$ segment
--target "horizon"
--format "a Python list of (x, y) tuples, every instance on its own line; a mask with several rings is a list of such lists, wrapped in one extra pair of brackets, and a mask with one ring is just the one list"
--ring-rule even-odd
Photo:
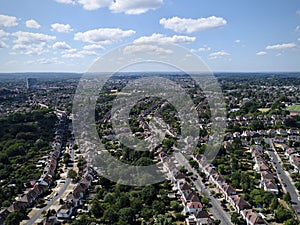
[[(129, 43), (137, 44), (162, 43), (171, 43), (179, 45), (200, 57), (213, 72), (300, 71), (300, 5), (298, 1), (283, 2), (279, 0), (237, 2), (233, 0), (222, 2), (215, 0), (191, 0), (189, 4), (176, 0), (150, 0), (138, 1), (134, 4), (126, 0), (110, 1), (88, 0), (44, 0), (42, 4), (39, 0), (17, 1), (2, 0), (0, 4), (0, 72), (69, 72), (82, 73), (88, 69), (98, 57), (104, 56), (112, 50)], [(54, 18), (49, 12), (57, 12)]]

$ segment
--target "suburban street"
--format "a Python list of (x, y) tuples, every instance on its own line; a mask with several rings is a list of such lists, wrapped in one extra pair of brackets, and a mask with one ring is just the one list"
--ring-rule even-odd
[(285, 170), (283, 170), (281, 162), (281, 160), (276, 152), (272, 139), (265, 139), (266, 143), (270, 144), (271, 148), (273, 149), (272, 151), (268, 150), (269, 155), (274, 159), (271, 161), (273, 165), (277, 170), (277, 175), (282, 182), (282, 184), (284, 184), (287, 186), (282, 188), (286, 189), (287, 193), (289, 193), (291, 197), (292, 205), (295, 211), (298, 218), (299, 220), (300, 218), (300, 203), (298, 199), (298, 195), (295, 187), (291, 181)]
[(70, 184), (71, 180), (68, 178), (67, 177), (66, 182), (61, 188), (58, 193), (58, 195), (53, 198), (49, 201), (48, 202), (46, 206), (38, 210), (32, 218), (25, 223), (27, 225), (31, 225), (35, 223), (35, 221), (39, 219), (43, 212), (43, 211), (47, 211), (53, 204), (56, 200), (58, 200), (61, 196), (67, 189)]
[[(32, 210), (37, 210), (37, 212), (29, 220), (24, 223), (27, 225), (31, 225), (35, 223), (41, 216), (43, 212), (49, 210), (49, 209), (54, 203), (56, 201), (63, 195), (66, 190), (68, 190), (71, 180), (70, 178), (66, 178), (64, 183), (63, 186), (56, 192), (52, 194), (56, 195), (50, 200), (48, 202), (46, 206), (40, 209), (35, 208)], [(70, 152), (71, 158), (71, 159), (74, 163), (74, 159), (75, 157), (73, 148), (66, 147), (66, 150)], [(65, 171), (67, 174), (67, 170), (68, 170), (66, 167)], [(73, 168), (74, 170), (74, 166), (73, 164)]]
[[(224, 210), (220, 204), (220, 202), (212, 196), (210, 196), (209, 190), (206, 189), (204, 184), (200, 181), (202, 180), (197, 179), (194, 183), (196, 188), (199, 190), (197, 191), (204, 193), (210, 200), (212, 207), (210, 208), (209, 209), (214, 216), (215, 218), (220, 220), (222, 225), (232, 225), (230, 215), (226, 212)], [(188, 171), (193, 173), (194, 174), (198, 174), (196, 170), (191, 167), (187, 159), (180, 153), (174, 153), (175, 157), (179, 164), (180, 164), (185, 167)]]

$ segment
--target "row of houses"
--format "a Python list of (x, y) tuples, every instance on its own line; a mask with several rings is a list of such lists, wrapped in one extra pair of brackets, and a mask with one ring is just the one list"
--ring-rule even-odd
[(223, 177), (212, 164), (208, 164), (203, 156), (199, 155), (197, 155), (194, 159), (198, 161), (199, 165), (203, 170), (203, 171), (211, 182), (213, 182), (215, 186), (223, 195), (226, 201), (232, 205), (234, 207), (235, 211), (239, 213), (247, 223), (247, 225), (266, 225), (268, 224), (261, 215), (257, 213), (253, 210), (248, 202), (242, 198), (232, 186), (226, 182), (226, 181)]
[(72, 192), (70, 192), (64, 200), (64, 204), (58, 209), (56, 216), (59, 219), (70, 219), (71, 217), (74, 213), (76, 208), (81, 204), (81, 200), (88, 191), (92, 184), (94, 174), (94, 170), (89, 166), (86, 166), (83, 171), (83, 175), (81, 180), (77, 183)]
[(291, 165), (295, 166), (294, 167), (295, 172), (300, 173), (300, 155), (298, 151), (294, 148), (290, 147), (286, 145), (282, 145), (282, 148), (286, 157), (287, 157)]
[(30, 189), (25, 191), (22, 195), (17, 197), (15, 201), (7, 208), (0, 212), (0, 223), (4, 222), (9, 213), (11, 213), (15, 211), (24, 210), (32, 206), (34, 203), (50, 186), (54, 182), (54, 178), (59, 158), (61, 154), (62, 141), (62, 130), (66, 121), (66, 116), (61, 116), (57, 126), (56, 134), (55, 139), (52, 144), (52, 150), (46, 159), (45, 164), (42, 175), (40, 177), (37, 182), (33, 182), (33, 187)]
[(262, 147), (258, 145), (254, 145), (256, 146), (251, 146), (250, 149), (252, 156), (255, 162), (254, 169), (258, 172), (260, 173), (261, 177), (260, 183), (260, 187), (264, 189), (266, 191), (274, 193), (274, 194), (278, 195), (279, 191), (279, 189), (276, 183), (275, 176), (273, 172), (270, 170), (272, 170), (269, 166), (264, 157), (264, 152)]
[(280, 128), (276, 130), (275, 129), (263, 130), (254, 131), (246, 130), (242, 132), (229, 132), (225, 134), (225, 140), (231, 140), (235, 138), (246, 138), (265, 137), (270, 137), (275, 138), (275, 141), (280, 141), (282, 140), (287, 141), (292, 140), (296, 141), (300, 140), (299, 131), (298, 129), (284, 129)]
[(188, 216), (186, 220), (187, 225), (196, 225), (213, 224), (213, 220), (209, 214), (204, 208), (197, 193), (196, 193), (194, 188), (187, 182), (185, 174), (179, 171), (173, 163), (173, 160), (169, 159), (166, 157), (162, 157), (161, 153), (161, 159), (163, 163), (165, 171), (168, 171), (168, 176), (172, 182), (173, 186), (173, 190), (176, 191), (182, 202), (184, 215)]

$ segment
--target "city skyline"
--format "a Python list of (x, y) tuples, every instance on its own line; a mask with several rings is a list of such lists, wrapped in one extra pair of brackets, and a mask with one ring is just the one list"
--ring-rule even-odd
[(169, 42), (181, 45), (202, 58), (212, 71), (252, 72), (259, 71), (300, 71), (300, 53), (299, 49), (300, 39), (300, 4), (295, 0), (284, 3), (278, 0), (274, 1), (249, 1), (237, 2), (232, 0), (224, 2), (203, 0), (199, 1), (193, 0), (187, 3), (179, 0), (128, 0), (46, 0), (42, 2), (37, 0), (19, 1), (11, 1), (5, 0), (0, 3), (0, 58), (1, 67), (0, 72), (85, 72), (95, 60), (111, 50), (129, 43), (145, 44), (151, 42)]

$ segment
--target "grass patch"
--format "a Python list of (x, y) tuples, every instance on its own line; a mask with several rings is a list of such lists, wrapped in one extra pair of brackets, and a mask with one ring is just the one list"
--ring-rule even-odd
[(286, 108), (287, 110), (292, 111), (300, 111), (300, 104), (296, 104), (298, 105), (293, 105)]
[(259, 108), (258, 110), (261, 112), (267, 112), (271, 109), (269, 108)]

